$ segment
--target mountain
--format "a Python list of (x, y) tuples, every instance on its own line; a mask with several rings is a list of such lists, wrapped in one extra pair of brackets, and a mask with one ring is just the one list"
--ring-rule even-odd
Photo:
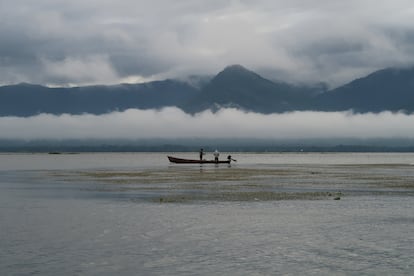
[(399, 111), (403, 110), (409, 112), (414, 112), (414, 68), (389, 68), (377, 71), (365, 77), (357, 79), (343, 86), (319, 95), (315, 99), (315, 107), (317, 110), (332, 111), (353, 110), (357, 112), (380, 112), (385, 110), (392, 111)]
[(21, 84), (0, 87), (0, 116), (30, 116), (42, 113), (61, 114), (65, 113), (74, 114), (90, 113), (95, 114), (101, 114), (113, 111), (122, 111), (130, 108), (147, 109), (160, 108), (168, 106), (177, 106), (189, 113), (194, 113), (209, 109), (216, 110), (221, 107), (234, 107), (249, 111), (261, 113), (277, 113), (300, 110), (333, 111), (353, 110), (362, 113), (366, 112), (399, 111), (414, 112), (414, 68), (392, 69), (383, 69), (338, 88), (329, 91), (322, 85), (317, 85), (313, 87), (293, 85), (287, 83), (271, 81), (239, 65), (231, 65), (213, 77), (191, 76), (186, 81), (174, 80), (167, 80), (150, 82), (141, 84), (124, 84), (109, 86), (95, 86), (64, 88), (51, 88), (39, 85)]
[(157, 81), (141, 84), (123, 84), (111, 86), (94, 86), (67, 88), (51, 88), (38, 85), (22, 84), (0, 87), (0, 116), (29, 116), (41, 113), (62, 114), (62, 113), (77, 114), (86, 113), (97, 114), (101, 114), (113, 111), (122, 111), (131, 108), (147, 109), (154, 108), (159, 108), (167, 106), (177, 106), (195, 96), (200, 90), (184, 82), (172, 80), (166, 80), (164, 81)]
[(273, 82), (264, 78), (257, 74), (239, 65), (233, 65), (227, 67), (213, 78), (208, 84), (203, 87), (199, 93), (182, 107), (185, 111), (193, 113), (208, 109), (216, 109), (220, 107), (234, 107), (262, 113), (281, 112), (304, 108), (315, 92), (317, 88), (302, 87), (280, 82)]

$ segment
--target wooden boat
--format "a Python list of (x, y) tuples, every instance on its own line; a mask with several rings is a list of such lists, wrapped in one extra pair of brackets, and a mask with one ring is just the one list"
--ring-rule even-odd
[(185, 164), (230, 164), (231, 160), (221, 160), (217, 161), (213, 160), (202, 160), (190, 159), (186, 159), (178, 158), (170, 156), (167, 156), (170, 162), (174, 163)]

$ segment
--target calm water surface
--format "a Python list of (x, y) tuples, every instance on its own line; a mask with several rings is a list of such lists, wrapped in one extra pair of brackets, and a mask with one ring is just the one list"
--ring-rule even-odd
[[(232, 154), (239, 161), (231, 165), (177, 165), (168, 163), (165, 153), (101, 153), (97, 154), (0, 154), (0, 275), (279, 275), (414, 275), (414, 154), (307, 154)], [(196, 153), (175, 153), (180, 157), (197, 157)]]

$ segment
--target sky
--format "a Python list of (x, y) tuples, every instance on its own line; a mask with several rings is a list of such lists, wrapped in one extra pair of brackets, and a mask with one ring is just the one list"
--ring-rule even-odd
[[(414, 66), (414, 3), (408, 0), (349, 0), (345, 1), (325, 0), (204, 0), (153, 0), (149, 1), (137, 0), (0, 0), (0, 85), (14, 84), (23, 82), (54, 86), (78, 86), (96, 84), (134, 83), (171, 78), (185, 78), (191, 75), (215, 75), (228, 65), (239, 64), (269, 79), (295, 83), (313, 83), (324, 82), (333, 88), (383, 68)], [(232, 109), (224, 109), (216, 113), (207, 111), (191, 116), (176, 108), (168, 108), (160, 110), (129, 110), (101, 115), (59, 115), (41, 114), (27, 118), (11, 117), (0, 117), (0, 139), (75, 138), (129, 138), (133, 139), (159, 137), (168, 138), (192, 137), (249, 138), (325, 138), (330, 137), (385, 138), (414, 137), (414, 115), (401, 113), (357, 114), (350, 112), (298, 112), (264, 115)]]
[(123, 82), (139, 82), (169, 78), (181, 78), (191, 75), (214, 75), (228, 65), (240, 64), (270, 79), (292, 82), (326, 82), (331, 87), (335, 87), (379, 69), (390, 67), (411, 66), (414, 62), (414, 4), (408, 0), (350, 0), (346, 1), (324, 0), (211, 0), (207, 1), (195, 0), (115, 0), (0, 0), (0, 85), (26, 82), (54, 86), (66, 86), (96, 84), (111, 84)]

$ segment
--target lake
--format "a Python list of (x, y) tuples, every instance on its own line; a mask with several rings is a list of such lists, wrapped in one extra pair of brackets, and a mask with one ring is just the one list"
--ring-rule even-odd
[[(197, 153), (83, 153), (79, 154), (0, 154), (0, 275), (275, 275), (280, 274), (289, 275), (413, 275), (414, 268), (414, 153), (236, 153), (231, 155), (238, 161), (231, 164), (182, 165), (169, 163), (166, 156), (171, 155), (186, 158), (197, 158)], [(228, 153), (222, 153), (220, 158), (225, 158)], [(213, 158), (211, 152), (206, 158)]]

